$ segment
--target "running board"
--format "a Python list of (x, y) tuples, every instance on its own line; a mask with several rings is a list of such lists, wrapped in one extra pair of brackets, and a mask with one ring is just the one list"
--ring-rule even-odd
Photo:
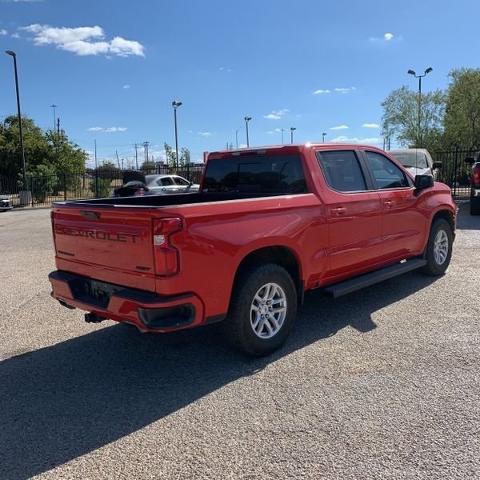
[(427, 262), (425, 259), (415, 259), (400, 263), (387, 267), (332, 285), (325, 288), (324, 291), (335, 298), (348, 294), (383, 281), (425, 266)]

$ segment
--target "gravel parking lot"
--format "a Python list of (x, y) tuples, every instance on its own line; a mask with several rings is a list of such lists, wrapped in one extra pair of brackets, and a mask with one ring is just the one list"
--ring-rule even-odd
[(97, 326), (84, 323), (82, 312), (66, 310), (49, 297), (47, 275), (54, 267), (48, 210), (0, 213), (1, 282), (0, 295), (0, 479), (46, 478), (207, 479), (307, 478), (350, 479), (480, 479), (480, 217), (470, 217), (462, 204), (452, 263), (446, 276), (434, 280), (414, 272), (335, 301), (317, 292), (308, 295), (292, 337), (285, 348), (268, 359), (248, 360), (226, 348), (215, 327), (165, 336), (143, 335), (126, 326), (105, 322)]

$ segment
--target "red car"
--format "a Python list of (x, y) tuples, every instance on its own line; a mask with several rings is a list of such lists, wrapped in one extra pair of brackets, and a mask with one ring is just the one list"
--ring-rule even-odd
[(52, 214), (57, 270), (50, 274), (53, 297), (66, 307), (86, 310), (86, 321), (96, 322), (108, 319), (132, 324), (144, 332), (168, 332), (222, 321), (228, 340), (248, 354), (263, 355), (275, 350), (287, 339), (305, 291), (319, 288), (336, 297), (414, 269), (421, 269), (429, 275), (442, 275), (449, 265), (456, 222), (456, 208), (448, 186), (434, 182), (430, 175), (412, 177), (396, 160), (378, 148), (356, 145), (309, 144), (247, 149), (209, 153), (199, 194), (115, 198), (55, 203)]

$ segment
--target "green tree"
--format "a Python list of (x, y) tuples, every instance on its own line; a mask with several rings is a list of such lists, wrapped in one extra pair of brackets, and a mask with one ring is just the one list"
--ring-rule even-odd
[(180, 159), (179, 165), (183, 166), (191, 163), (191, 157), (189, 149), (184, 147), (185, 148), (181, 148)]
[(164, 143), (164, 148), (165, 152), (166, 162), (169, 167), (174, 167), (176, 164), (176, 153), (170, 145), (166, 143)]
[[(87, 156), (83, 150), (69, 140), (66, 134), (49, 131), (44, 133), (29, 117), (23, 117), (22, 122), (27, 173), (39, 172), (36, 168), (43, 164), (53, 168), (56, 174), (84, 173)], [(12, 177), (18, 177), (22, 171), (22, 162), (19, 141), (19, 125), (17, 116), (11, 115), (0, 126), (0, 175)]]
[(465, 68), (453, 70), (449, 73), (450, 83), (447, 94), (445, 121), (445, 143), (451, 146), (457, 144), (470, 149), (480, 148), (480, 69)]
[(382, 103), (383, 111), (382, 124), (383, 136), (393, 138), (401, 145), (407, 147), (422, 147), (434, 150), (440, 146), (442, 141), (443, 127), (446, 99), (445, 93), (440, 90), (424, 93), (421, 98), (421, 117), (420, 130), (418, 124), (418, 94), (404, 86), (391, 92)]

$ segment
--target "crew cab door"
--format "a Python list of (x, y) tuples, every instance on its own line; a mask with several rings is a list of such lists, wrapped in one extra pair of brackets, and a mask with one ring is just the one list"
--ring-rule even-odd
[(354, 149), (337, 150), (322, 150), (316, 153), (323, 175), (326, 186), (321, 193), (326, 209), (328, 228), (328, 267), (327, 280), (339, 279), (369, 268), (380, 261), (382, 253), (381, 236), (381, 223), (382, 207), (378, 191), (370, 190), (364, 171), (364, 167), (358, 153)]
[(403, 170), (387, 157), (378, 152), (365, 150), (364, 155), (366, 166), (380, 197), (383, 212), (382, 219), (383, 254), (389, 259), (398, 259), (420, 253), (423, 244), (427, 222), (425, 217), (417, 207), (417, 198), (413, 184)]

